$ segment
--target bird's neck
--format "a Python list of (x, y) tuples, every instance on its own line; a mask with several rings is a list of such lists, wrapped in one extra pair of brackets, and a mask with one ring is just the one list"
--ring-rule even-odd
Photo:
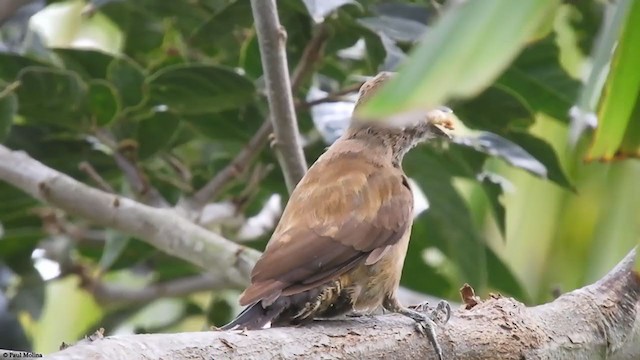
[(425, 126), (424, 129), (417, 127), (404, 129), (384, 126), (373, 126), (369, 125), (353, 124), (348, 130), (344, 137), (348, 139), (360, 140), (366, 143), (368, 147), (380, 147), (390, 150), (391, 154), (392, 162), (395, 167), (400, 167), (404, 156), (408, 151), (419, 143), (427, 130)]

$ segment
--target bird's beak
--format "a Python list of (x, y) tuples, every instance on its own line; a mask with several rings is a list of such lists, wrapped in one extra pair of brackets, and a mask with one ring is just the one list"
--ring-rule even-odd
[(441, 106), (429, 112), (428, 118), (430, 131), (435, 137), (440, 138), (444, 138), (448, 140), (452, 139), (452, 136), (446, 130), (454, 130), (452, 118), (454, 118), (453, 112), (449, 107)]
[(430, 126), (430, 131), (435, 137), (439, 138), (443, 138), (449, 140), (453, 139), (451, 138), (453, 137), (442, 128), (443, 126), (439, 124), (431, 123)]

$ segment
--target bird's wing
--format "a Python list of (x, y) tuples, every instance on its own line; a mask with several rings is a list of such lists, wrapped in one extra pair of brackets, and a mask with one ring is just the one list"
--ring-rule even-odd
[(392, 167), (386, 168), (380, 163), (357, 154), (349, 152), (332, 157), (329, 164), (320, 162), (314, 165), (293, 192), (281, 219), (267, 248), (252, 271), (252, 283), (241, 296), (240, 303), (246, 305), (262, 300), (266, 306), (281, 295), (292, 295), (312, 288), (336, 278), (363, 261), (370, 265), (379, 260), (389, 246), (398, 242), (408, 229), (412, 220), (413, 198), (406, 179), (400, 170)]

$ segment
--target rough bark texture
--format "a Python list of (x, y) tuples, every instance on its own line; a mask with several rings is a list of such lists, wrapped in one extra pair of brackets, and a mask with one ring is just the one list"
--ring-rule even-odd
[[(469, 310), (457, 309), (450, 321), (439, 329), (438, 338), (448, 359), (640, 359), (640, 277), (632, 270), (636, 251), (632, 251), (617, 267), (597, 283), (563, 295), (551, 303), (529, 308), (511, 298), (492, 298), (482, 302)], [(384, 315), (350, 320), (318, 321), (307, 327), (270, 329), (257, 331), (208, 332), (111, 337), (73, 346), (46, 357), (52, 359), (191, 359), (195, 358), (232, 359), (435, 359), (435, 354), (425, 337), (416, 333), (411, 320), (398, 315)]]

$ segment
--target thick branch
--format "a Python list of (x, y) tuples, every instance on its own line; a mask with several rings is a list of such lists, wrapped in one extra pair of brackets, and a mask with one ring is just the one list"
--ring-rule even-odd
[[(549, 304), (528, 308), (511, 298), (491, 298), (468, 310), (457, 309), (449, 323), (439, 328), (438, 337), (448, 359), (640, 359), (640, 276), (632, 271), (636, 251), (632, 251), (614, 270), (597, 283), (564, 295)], [(109, 337), (89, 344), (80, 344), (51, 355), (49, 359), (135, 359), (158, 358), (184, 359), (193, 357), (223, 359), (250, 358), (296, 359), (302, 357), (310, 359), (381, 359), (385, 358), (408, 359), (435, 359), (434, 352), (426, 338), (416, 333), (411, 320), (397, 314), (351, 320), (318, 321), (307, 327), (280, 328), (257, 331), (209, 332), (122, 336)]]
[(290, 83), (286, 53), (286, 32), (284, 28), (279, 22), (275, 0), (251, 0), (252, 8), (259, 44), (270, 110), (270, 118), (273, 124), (279, 161), (289, 190), (293, 189), (306, 172), (307, 166), (302, 149), (299, 134)]
[(137, 237), (165, 252), (197, 265), (212, 272), (231, 287), (241, 287), (247, 284), (250, 271), (260, 252), (239, 245), (192, 223), (172, 210), (153, 208), (120, 196), (106, 193), (81, 183), (36, 161), (23, 152), (11, 151), (0, 144), (0, 178), (37, 199), (47, 202), (71, 214), (85, 218), (99, 225), (112, 228)]

